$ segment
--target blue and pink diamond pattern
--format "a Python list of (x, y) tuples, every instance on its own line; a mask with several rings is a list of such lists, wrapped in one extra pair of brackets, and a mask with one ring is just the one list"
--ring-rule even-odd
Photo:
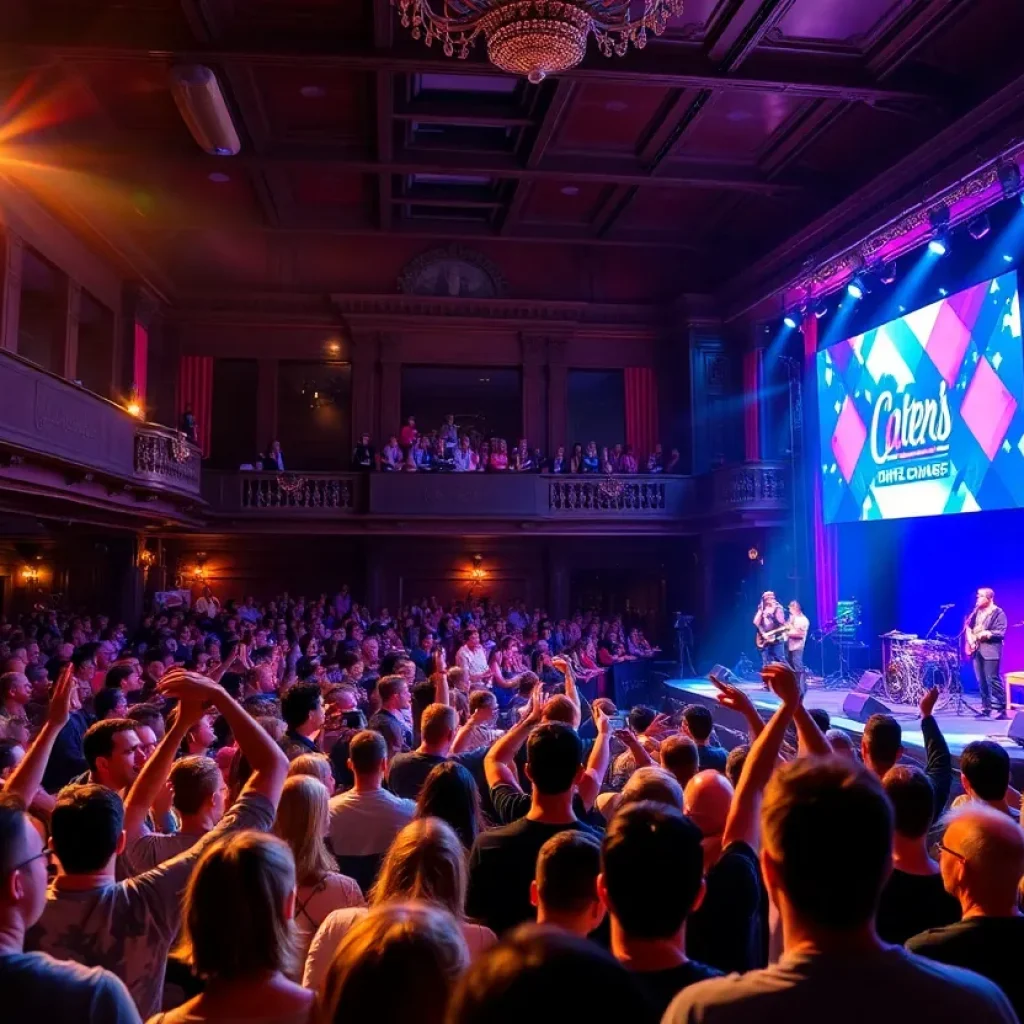
[(1024, 370), (1017, 275), (1013, 272), (981, 283), (818, 353), (817, 370), (825, 522), (832, 523), (901, 518), (1024, 507)]

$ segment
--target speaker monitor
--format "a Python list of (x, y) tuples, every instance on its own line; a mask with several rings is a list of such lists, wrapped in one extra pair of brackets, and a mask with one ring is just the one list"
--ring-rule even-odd
[(882, 674), (876, 671), (870, 670), (864, 671), (856, 684), (855, 689), (860, 692), (870, 694), (875, 692), (882, 680)]
[(1018, 746), (1024, 746), (1024, 712), (1017, 711), (1014, 715), (1010, 723), (1007, 735), (1009, 739), (1013, 740)]
[(874, 714), (889, 714), (888, 708), (869, 694), (855, 691), (851, 691), (844, 700), (842, 712), (845, 717), (864, 723)]

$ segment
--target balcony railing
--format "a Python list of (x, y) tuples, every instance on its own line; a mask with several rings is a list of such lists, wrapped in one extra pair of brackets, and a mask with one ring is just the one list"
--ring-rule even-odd
[(203, 495), (213, 512), (247, 518), (271, 518), (363, 516), (385, 519), (432, 518), (450, 520), (581, 521), (650, 522), (685, 519), (705, 512), (698, 501), (695, 479), (672, 475), (616, 477), (497, 474), (316, 473), (204, 472), (203, 479)]
[(200, 452), (179, 433), (154, 425), (137, 426), (135, 433), (134, 471), (137, 477), (165, 486), (198, 494), (200, 489)]
[(200, 490), (200, 452), (175, 431), (154, 424), (142, 423), (116, 404), (10, 353), (0, 353), (0, 447), (9, 454), (7, 475), (42, 489), (57, 484), (63, 498), (71, 499), (66, 487), (71, 483), (92, 485), (105, 495), (115, 481), (119, 493), (143, 497), (164, 492), (169, 497), (198, 497)]
[(789, 478), (787, 466), (783, 463), (767, 462), (750, 462), (739, 465), (724, 467), (713, 472), (713, 507), (716, 513), (774, 511), (786, 511), (789, 507)]

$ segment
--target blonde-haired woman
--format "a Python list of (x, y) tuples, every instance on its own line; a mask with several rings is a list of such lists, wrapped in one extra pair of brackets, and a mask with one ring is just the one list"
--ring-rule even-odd
[[(371, 909), (402, 901), (416, 901), (443, 908), (458, 920), (471, 958), (477, 956), (498, 941), (493, 932), (484, 926), (467, 922), (464, 917), (467, 877), (465, 850), (451, 826), (435, 817), (413, 820), (399, 832), (385, 856), (377, 881), (369, 896)], [(319, 987), (342, 940), (366, 912), (358, 909), (336, 911), (328, 916), (313, 938), (306, 961), (302, 984), (311, 989)]]
[(325, 839), (329, 830), (329, 806), (327, 789), (319, 780), (309, 775), (293, 775), (286, 779), (279, 804), (273, 832), (288, 844), (294, 857), (297, 886), (294, 917), (299, 957), (298, 970), (294, 976), (298, 978), (313, 935), (331, 913), (340, 909), (365, 907), (365, 900), (356, 880), (337, 872), (337, 863), (327, 849)]
[(445, 910), (428, 904), (411, 902), (383, 904), (357, 920), (340, 941), (320, 989), (318, 1024), (347, 1024), (370, 1020), (377, 1024), (443, 1024), (454, 986), (468, 965), (469, 956), (459, 923)]
[(314, 1004), (313, 994), (288, 979), (295, 960), (291, 922), (295, 903), (295, 869), (291, 852), (283, 841), (259, 832), (243, 831), (225, 835), (208, 845), (198, 860), (184, 892), (180, 954), (205, 985), (203, 993), (175, 1009), (151, 1018), (149, 1024), (222, 1024), (243, 1020), (257, 1024), (306, 1024), (311, 1020)]

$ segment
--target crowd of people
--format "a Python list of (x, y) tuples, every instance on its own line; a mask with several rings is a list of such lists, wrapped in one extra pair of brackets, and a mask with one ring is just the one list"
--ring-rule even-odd
[(857, 745), (819, 710), (807, 710), (794, 672), (778, 663), (763, 669), (778, 708), (765, 719), (742, 689), (717, 681), (720, 704), (746, 721), (746, 741), (724, 750), (710, 708), (695, 704), (669, 714), (582, 695), (580, 648), (590, 642), (609, 656), (644, 637), (616, 620), (582, 616), (551, 625), (540, 611), (418, 602), (393, 619), (385, 608), (371, 618), (344, 589), (334, 599), (221, 602), (207, 589), (191, 608), (153, 614), (137, 625), (41, 610), (0, 628), (0, 1015), (5, 1022), (347, 1022), (472, 1024), (583, 1019), (683, 1022), (830, 1019), (888, 1024), (916, 1013), (936, 1021), (1012, 1024), (1024, 1010), (1024, 987), (1015, 970), (1024, 843), (1006, 750), (985, 740), (963, 750), (957, 799), (950, 754), (933, 713), (938, 692), (930, 690), (919, 706), (927, 763), (921, 768), (903, 756), (901, 724), (889, 715), (873, 715)]
[(667, 458), (659, 442), (650, 453), (637, 453), (631, 444), (617, 444), (612, 447), (600, 447), (592, 440), (587, 445), (576, 443), (569, 449), (560, 445), (553, 454), (546, 454), (523, 437), (511, 449), (505, 438), (486, 438), (477, 432), (459, 432), (454, 415), (449, 414), (439, 429), (419, 432), (415, 418), (410, 415), (398, 434), (391, 435), (385, 445), (377, 451), (369, 434), (362, 434), (353, 450), (352, 467), (358, 471), (417, 472), (507, 472), (626, 475), (639, 473), (658, 474), (679, 472), (680, 454), (674, 447)]

